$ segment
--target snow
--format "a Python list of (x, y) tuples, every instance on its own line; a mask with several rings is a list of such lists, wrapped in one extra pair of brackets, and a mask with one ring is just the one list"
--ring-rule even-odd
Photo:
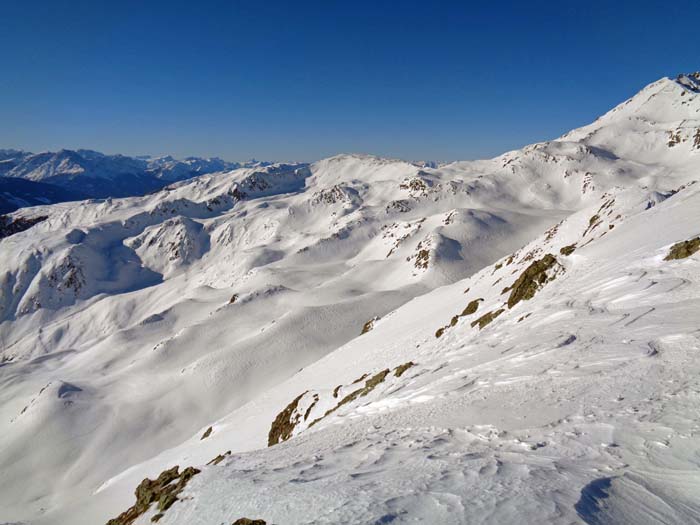
[[(474, 294), (494, 300), (492, 269), (414, 300), (372, 330), (308, 368), (279, 390), (296, 393), (331, 376), (339, 382), (360, 370), (375, 370), (409, 357), (418, 364), (384, 392), (336, 415), (283, 445), (231, 457), (205, 471), (187, 490), (193, 500), (174, 507), (163, 523), (209, 523), (230, 520), (239, 514), (262, 517), (272, 522), (305, 523), (436, 521), (447, 523), (575, 522), (582, 518), (593, 523), (688, 523), (698, 519), (698, 429), (696, 404), (700, 395), (696, 354), (700, 348), (696, 323), (698, 272), (697, 260), (672, 265), (658, 260), (672, 240), (698, 234), (700, 191), (694, 189), (689, 197), (681, 193), (653, 209), (637, 214), (615, 231), (580, 250), (564, 276), (542, 289), (541, 295), (513, 309), (481, 332), (462, 322), (440, 339), (407, 328), (420, 312), (423, 318), (438, 319), (449, 301), (455, 312), (465, 303), (463, 285), (473, 285)], [(273, 393), (222, 420), (219, 433), (237, 422), (259, 447), (267, 427), (246, 431), (254, 416), (275, 403)], [(188, 442), (159, 461), (200, 460), (197, 444)], [(656, 223), (668, 234), (650, 240), (638, 223)], [(233, 449), (245, 438), (231, 435), (225, 445)], [(533, 315), (518, 324), (517, 317), (531, 311)], [(376, 342), (384, 341), (378, 356)], [(631, 245), (637, 254), (630, 260)]]
[[(189, 157), (179, 160), (170, 157), (130, 157), (122, 155), (107, 155), (91, 150), (63, 150), (56, 152), (44, 152), (36, 154), (13, 150), (0, 150), (0, 178), (0, 184), (7, 186), (14, 191), (29, 194), (32, 204), (40, 204), (32, 200), (43, 194), (53, 195), (55, 202), (82, 199), (86, 197), (102, 198), (112, 196), (123, 197), (142, 194), (157, 190), (168, 184), (209, 173), (228, 171), (243, 167), (261, 167), (270, 163), (254, 161), (243, 163), (228, 162), (218, 158), (208, 158)], [(26, 181), (22, 185), (6, 181)]]
[[(13, 215), (50, 217), (28, 230), (0, 240), (0, 422), (0, 522), (102, 524), (133, 504), (135, 486), (174, 465), (201, 469), (159, 522), (167, 525), (230, 523), (243, 516), (279, 523), (694, 523), (700, 518), (699, 336), (700, 253), (676, 262), (663, 260), (672, 244), (700, 235), (700, 185), (694, 184), (700, 159), (692, 141), (700, 101), (688, 79), (658, 81), (591, 125), (552, 142), (533, 145), (490, 160), (434, 166), (360, 155), (340, 155), (311, 164), (261, 165), (197, 177), (144, 197), (33, 207)], [(548, 253), (557, 258), (532, 297), (508, 307), (509, 288), (528, 267)], [(291, 440), (267, 448), (268, 433), (277, 415), (301, 394)], [(391, 372), (364, 395), (351, 396), (369, 378), (387, 369)], [(471, 324), (482, 315), (504, 310), (482, 329)], [(476, 313), (458, 316), (475, 299), (480, 299)], [(392, 371), (409, 361), (415, 363), (399, 377)], [(206, 463), (229, 450), (231, 454), (214, 466)], [(150, 523), (155, 506), (135, 523)], [(681, 121), (681, 142), (669, 141)], [(559, 250), (576, 244), (569, 256)]]

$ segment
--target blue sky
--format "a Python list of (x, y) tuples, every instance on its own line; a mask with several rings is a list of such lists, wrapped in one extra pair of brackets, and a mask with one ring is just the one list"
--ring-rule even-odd
[(316, 2), (236, 1), (163, 2), (159, 1), (0, 1), (0, 146), (37, 150), (86, 147), (110, 153), (140, 154), (215, 155), (230, 159), (312, 160), (342, 152), (364, 152), (401, 158), (451, 160), (487, 157), (533, 142), (549, 139), (589, 122), (657, 78), (700, 69), (700, 46), (696, 41), (700, 2), (680, 0), (672, 2), (458, 2), (320, 1)]

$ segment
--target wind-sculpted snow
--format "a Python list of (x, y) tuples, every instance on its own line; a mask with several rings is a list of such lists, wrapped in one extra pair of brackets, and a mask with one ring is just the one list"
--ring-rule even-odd
[[(530, 298), (508, 308), (483, 331), (468, 322), (483, 306), (469, 313), (437, 340), (418, 319), (437, 319), (462, 309), (473, 295), (484, 297), (485, 308), (504, 301), (497, 281), (529, 267), (531, 253), (581, 241), (590, 216), (599, 206), (584, 209), (518, 252), (466, 280), (419, 297), (376, 323), (374, 328), (213, 425), (213, 435), (203, 442), (196, 436), (106, 486), (104, 492), (160, 465), (186, 457), (199, 466), (217, 450), (222, 459), (202, 469), (201, 476), (188, 487), (183, 501), (162, 518), (166, 524), (224, 522), (238, 515), (254, 515), (273, 523), (363, 523), (424, 521), (446, 523), (693, 523), (699, 515), (697, 453), (700, 449), (694, 407), (700, 399), (699, 335), (692, 313), (699, 309), (700, 261), (663, 261), (674, 239), (688, 237), (699, 217), (700, 192), (692, 186), (647, 210), (645, 195), (617, 195), (615, 210), (629, 218), (560, 261), (567, 271)], [(287, 417), (292, 425), (285, 442), (263, 450), (244, 451), (265, 446), (276, 413), (294, 399)], [(398, 379), (388, 372), (409, 356), (415, 364)], [(365, 396), (358, 395), (367, 379), (380, 378)], [(650, 238), (644, 228), (653, 227), (664, 233)]]
[[(165, 524), (231, 523), (245, 515), (276, 523), (575, 523), (678, 523), (691, 523), (699, 517), (697, 420), (698, 384), (700, 253), (691, 250), (700, 232), (699, 152), (693, 150), (690, 127), (699, 103), (690, 81), (659, 81), (595, 123), (561, 138), (487, 160), (433, 166), (359, 155), (341, 155), (310, 164), (256, 166), (175, 183), (149, 196), (28, 208), (9, 217), (47, 218), (0, 241), (0, 482), (0, 519), (37, 524), (100, 524), (132, 507), (135, 487), (176, 465), (201, 470), (158, 517)], [(141, 525), (159, 512), (156, 504), (139, 507)], [(682, 122), (679, 142), (669, 147), (668, 131)]]

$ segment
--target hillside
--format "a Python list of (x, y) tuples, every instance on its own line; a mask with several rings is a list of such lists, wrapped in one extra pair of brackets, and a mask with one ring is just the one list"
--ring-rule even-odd
[[(230, 523), (243, 516), (273, 523), (507, 523), (690, 523), (698, 520), (698, 349), (700, 215), (700, 82), (696, 74), (659, 80), (591, 124), (549, 142), (535, 144), (489, 160), (433, 165), (359, 155), (340, 155), (309, 164), (258, 165), (181, 180), (147, 196), (31, 207), (8, 216), (19, 225), (0, 241), (0, 500), (1, 522), (95, 524), (124, 514), (119, 522), (179, 524)], [(143, 497), (158, 499), (164, 486), (168, 503), (134, 506), (136, 486), (163, 473), (163, 487)], [(177, 464), (187, 475), (164, 472)]]

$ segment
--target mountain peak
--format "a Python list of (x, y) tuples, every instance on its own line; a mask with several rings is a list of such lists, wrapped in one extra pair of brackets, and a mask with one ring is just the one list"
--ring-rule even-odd
[(653, 163), (664, 157), (668, 157), (671, 164), (686, 162), (684, 154), (698, 150), (698, 142), (695, 137), (700, 127), (700, 72), (679, 75), (674, 79), (664, 77), (646, 86), (633, 96), (618, 105), (590, 124), (574, 130), (562, 136), (559, 140), (582, 142), (587, 145), (602, 148), (622, 157), (634, 158), (638, 161)]

